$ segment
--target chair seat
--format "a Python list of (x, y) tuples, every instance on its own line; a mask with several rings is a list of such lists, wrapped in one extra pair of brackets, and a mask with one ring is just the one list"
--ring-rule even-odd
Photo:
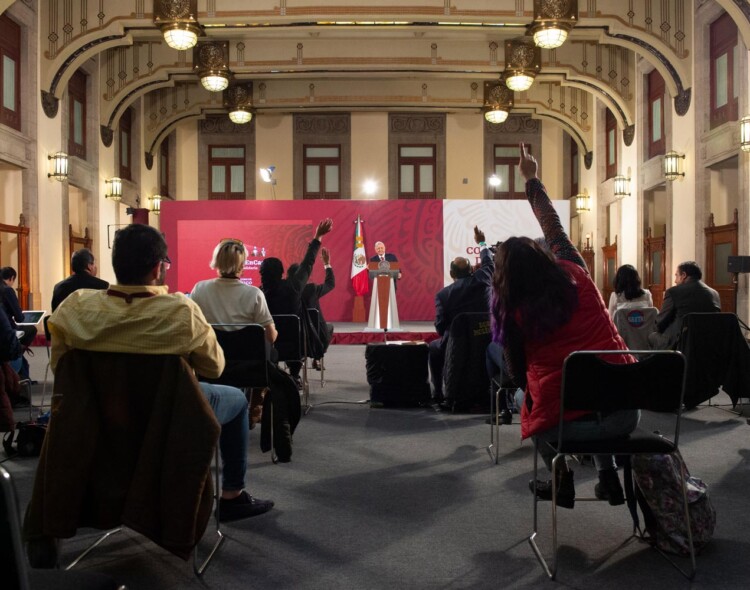
[(564, 441), (562, 446), (559, 450), (556, 443), (547, 443), (560, 454), (626, 454), (649, 453), (669, 454), (676, 450), (675, 445), (668, 439), (643, 429), (638, 428), (627, 436), (614, 439), (606, 439), (586, 441)]

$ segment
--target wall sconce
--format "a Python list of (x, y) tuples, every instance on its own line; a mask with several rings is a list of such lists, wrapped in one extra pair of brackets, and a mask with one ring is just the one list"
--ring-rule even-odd
[(193, 57), (194, 69), (200, 77), (201, 83), (206, 90), (213, 92), (220, 92), (226, 89), (229, 85), (231, 73), (228, 67), (229, 59), (229, 41), (206, 41), (198, 44), (193, 50)]
[(750, 151), (750, 116), (746, 116), (741, 119), (740, 124), (740, 146), (742, 150), (746, 152)]
[(229, 117), (232, 122), (236, 124), (245, 124), (250, 122), (254, 113), (252, 106), (252, 93), (253, 89), (252, 82), (235, 83), (230, 85), (224, 92), (224, 104), (229, 111)]
[(551, 2), (547, 0), (534, 0), (534, 20), (529, 30), (537, 47), (548, 49), (553, 49), (561, 46), (566, 40), (571, 29), (575, 26), (578, 16), (578, 7), (577, 0), (568, 0), (568, 2)]
[(160, 210), (161, 204), (163, 197), (160, 195), (156, 194), (149, 197), (150, 203), (150, 211), (156, 215), (160, 215)]
[(614, 196), (620, 199), (630, 195), (630, 178), (626, 177), (622, 175), (618, 175), (614, 177)]
[(575, 205), (577, 214), (578, 213), (591, 211), (591, 198), (586, 192), (575, 195)]
[(51, 177), (61, 182), (68, 179), (68, 155), (63, 152), (57, 152), (48, 156), (48, 160), (52, 161), (53, 172), (48, 173), (48, 178)]
[(106, 188), (105, 197), (112, 200), (117, 202), (122, 200), (122, 179), (118, 177), (114, 177), (105, 181)]
[(501, 76), (499, 80), (494, 82), (488, 81), (484, 81), (484, 116), (487, 121), (492, 124), (498, 124), (502, 123), (507, 119), (514, 104), (514, 93), (506, 86), (504, 78)]
[(677, 153), (676, 151), (670, 151), (665, 154), (663, 161), (664, 167), (664, 175), (667, 180), (672, 181), (685, 176), (685, 172), (681, 172), (681, 161), (685, 159), (685, 155)]
[(165, 41), (170, 48), (177, 50), (186, 50), (194, 47), (201, 32), (200, 26), (196, 18), (197, 12), (197, 0), (177, 1), (160, 1), (154, 2), (154, 23), (162, 31)]
[(533, 83), (535, 76), (539, 73), (541, 66), (541, 50), (531, 41), (526, 38), (518, 38), (505, 41), (505, 74), (506, 84), (511, 90), (521, 92), (528, 90)]

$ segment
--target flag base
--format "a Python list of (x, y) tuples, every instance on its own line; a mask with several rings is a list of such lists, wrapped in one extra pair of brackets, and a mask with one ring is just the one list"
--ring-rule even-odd
[(354, 299), (353, 313), (352, 318), (352, 322), (358, 323), (367, 322), (366, 318), (364, 302), (364, 297), (360, 295), (356, 295)]

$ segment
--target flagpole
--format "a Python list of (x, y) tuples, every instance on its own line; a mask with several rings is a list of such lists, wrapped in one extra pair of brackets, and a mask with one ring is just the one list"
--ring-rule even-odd
[[(352, 313), (352, 322), (357, 323), (362, 323), (366, 322), (366, 315), (363, 295), (357, 295), (355, 294)], [(359, 212), (355, 221), (354, 219), (355, 229), (355, 253), (356, 251), (356, 246), (357, 232), (365, 222), (361, 218)]]

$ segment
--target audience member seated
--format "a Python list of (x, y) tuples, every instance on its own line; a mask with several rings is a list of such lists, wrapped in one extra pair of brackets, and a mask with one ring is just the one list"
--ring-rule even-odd
[(444, 402), (443, 383), (443, 373), (450, 326), (454, 318), (459, 314), (465, 312), (486, 312), (490, 309), (488, 299), (493, 267), (493, 260), (483, 232), (475, 225), (474, 232), (475, 241), (480, 247), (481, 267), (475, 272), (469, 260), (463, 257), (457, 257), (451, 262), (449, 273), (454, 282), (436, 293), (435, 303), (436, 313), (434, 326), (440, 338), (429, 343), (429, 363), (433, 403), (440, 403)]
[[(248, 254), (247, 249), (241, 241), (236, 239), (224, 239), (215, 247), (210, 267), (217, 272), (218, 278), (202, 281), (193, 286), (191, 298), (201, 309), (210, 324), (241, 324), (256, 323), (264, 327), (269, 361), (273, 360), (271, 355), (272, 345), (278, 335), (263, 292), (256, 287), (245, 284), (240, 280)], [(292, 453), (292, 435), (300, 417), (301, 412), (298, 392), (293, 380), (270, 361), (268, 367), (271, 400), (273, 404), (273, 444), (280, 462), (290, 462)], [(247, 367), (233, 367), (229, 361), (225, 371), (253, 371)], [(228, 327), (218, 327), (222, 330), (241, 329)], [(248, 373), (248, 382), (252, 382), (253, 375)]]
[(19, 381), (17, 373), (11, 368), (10, 361), (20, 358), (22, 354), (22, 349), (15, 330), (11, 326), (10, 322), (4, 311), (0, 308), (0, 431), (10, 431), (14, 429), (15, 423), (12, 407), (19, 397)]
[(641, 279), (638, 272), (632, 265), (626, 264), (618, 268), (613, 282), (614, 290), (611, 295), (609, 301), (608, 310), (610, 317), (614, 319), (615, 312), (620, 309), (631, 309), (638, 308), (653, 307), (653, 300), (650, 291), (641, 287)]
[[(526, 388), (526, 400), (522, 407), (521, 438), (536, 437), (540, 443), (557, 440), (560, 415), (560, 393), (564, 359), (572, 352), (579, 350), (626, 350), (626, 346), (618, 334), (581, 256), (564, 231), (559, 218), (537, 174), (537, 162), (522, 143), (519, 170), (526, 181), (526, 194), (549, 247), (549, 252), (528, 237), (513, 237), (503, 242), (496, 253), (492, 303), (493, 339), (504, 347), (508, 371), (518, 385)], [(635, 428), (639, 420), (639, 411), (616, 411), (607, 416), (572, 410), (564, 416), (564, 438), (574, 440), (592, 440), (625, 436)], [(599, 455), (594, 458), (599, 477), (595, 492), (598, 498), (608, 500), (612, 505), (625, 503), (613, 455)], [(558, 483), (557, 504), (572, 509), (575, 501), (573, 473), (563, 462), (561, 469), (553, 475)], [(551, 500), (551, 481), (537, 483), (537, 495), (542, 499)], [(545, 444), (539, 444), (540, 454), (549, 470), (555, 453)], [(625, 363), (633, 362), (632, 356), (616, 356), (613, 362)]]
[[(51, 364), (53, 372), (62, 355), (72, 349), (108, 352), (170, 354), (183, 356), (200, 375), (218, 377), (224, 368), (225, 360), (212, 328), (197, 305), (182, 294), (170, 294), (163, 280), (170, 263), (167, 253), (167, 245), (162, 234), (148, 225), (132, 224), (116, 232), (112, 250), (112, 264), (118, 284), (107, 290), (83, 290), (63, 301), (48, 321), (52, 335)], [(243, 392), (233, 387), (201, 383), (202, 390), (221, 425), (220, 448), (223, 463), (220, 513), (222, 520), (233, 520), (255, 516), (273, 508), (273, 501), (256, 499), (243, 489), (245, 485), (249, 434), (247, 401)]]
[[(302, 292), (312, 272), (314, 262), (321, 245), (322, 237), (331, 231), (333, 223), (330, 218), (320, 221), (313, 239), (309, 244), (305, 255), (294, 275), (284, 279), (284, 266), (280, 259), (273, 257), (266, 258), (260, 265), (261, 285), (270, 311), (272, 315), (288, 314), (301, 316), (302, 310), (302, 303), (301, 298)], [(296, 383), (300, 386), (299, 375), (302, 366), (301, 362), (286, 362), (291, 374)]]
[(19, 326), (15, 324), (23, 321), (24, 317), (23, 311), (21, 307), (14, 287), (17, 277), (16, 270), (12, 267), (8, 266), (0, 269), (0, 301), (2, 301), (2, 306), (13, 328), (24, 333), (20, 340), (22, 345), (26, 347), (30, 346), (36, 335), (37, 331), (36, 327), (27, 325)]
[(657, 317), (657, 330), (649, 335), (649, 340), (652, 350), (674, 349), (678, 341), (684, 316), (693, 312), (721, 312), (720, 298), (718, 293), (702, 281), (702, 271), (695, 261), (687, 261), (678, 265), (675, 274), (675, 285), (666, 291), (661, 309)]
[[(327, 248), (321, 248), (321, 259), (324, 265), (325, 273), (325, 279), (323, 284), (307, 283), (302, 292), (301, 300), (303, 309), (317, 309), (319, 317), (319, 325), (312, 328), (317, 328), (316, 333), (308, 342), (308, 356), (313, 357), (313, 369), (321, 370), (320, 362), (331, 342), (334, 330), (333, 324), (326, 322), (320, 307), (320, 299), (335, 288), (335, 278), (330, 261), (330, 254)], [(290, 265), (287, 271), (287, 278), (296, 273), (299, 268), (299, 263)]]
[(61, 302), (72, 293), (80, 289), (95, 289), (99, 290), (109, 288), (109, 283), (96, 277), (97, 271), (97, 266), (92, 252), (87, 247), (74, 252), (71, 258), (71, 267), (73, 274), (54, 286), (51, 306), (51, 310), (54, 312)]

